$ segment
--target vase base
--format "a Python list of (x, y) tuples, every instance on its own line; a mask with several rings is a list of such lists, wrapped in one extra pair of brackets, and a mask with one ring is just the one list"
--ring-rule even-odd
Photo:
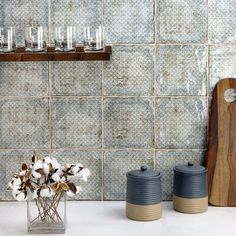
[(65, 234), (65, 227), (63, 226), (59, 226), (51, 227), (53, 226), (47, 227), (39, 227), (41, 226), (37, 227), (33, 226), (34, 227), (28, 227), (28, 234)]

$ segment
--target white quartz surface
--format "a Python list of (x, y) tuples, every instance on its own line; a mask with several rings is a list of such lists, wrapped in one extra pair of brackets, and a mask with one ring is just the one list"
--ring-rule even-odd
[[(68, 222), (67, 226), (66, 235), (71, 236), (196, 236), (236, 236), (236, 208), (231, 208), (209, 207), (208, 212), (201, 214), (189, 215), (176, 212), (172, 209), (172, 202), (167, 202), (163, 203), (163, 215), (160, 220), (149, 222), (138, 222), (130, 220), (125, 217), (125, 202), (103, 202), (82, 201), (78, 202), (67, 202), (67, 218)], [(0, 236), (27, 235), (26, 230), (26, 203), (12, 202), (0, 202)]]

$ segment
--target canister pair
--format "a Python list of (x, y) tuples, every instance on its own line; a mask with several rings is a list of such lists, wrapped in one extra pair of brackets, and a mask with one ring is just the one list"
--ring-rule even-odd
[[(161, 173), (157, 171), (148, 170), (144, 165), (138, 170), (134, 170), (127, 173), (127, 182), (126, 205), (126, 214), (128, 218), (141, 221), (149, 221), (161, 218), (162, 212), (162, 206)], [(200, 213), (206, 211), (208, 206), (207, 187), (207, 171), (203, 166), (193, 165), (190, 161), (187, 165), (181, 165), (174, 168), (174, 191), (173, 201), (174, 209), (180, 212), (187, 213)]]

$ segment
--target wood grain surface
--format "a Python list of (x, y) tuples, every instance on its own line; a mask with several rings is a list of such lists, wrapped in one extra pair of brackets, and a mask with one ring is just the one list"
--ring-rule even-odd
[(225, 79), (218, 82), (214, 90), (213, 94), (213, 98), (211, 107), (211, 111), (209, 131), (209, 140), (207, 158), (208, 177), (208, 181), (209, 203), (213, 205), (220, 206), (236, 206), (236, 101), (226, 102), (224, 94), (227, 89), (236, 89), (236, 79)]

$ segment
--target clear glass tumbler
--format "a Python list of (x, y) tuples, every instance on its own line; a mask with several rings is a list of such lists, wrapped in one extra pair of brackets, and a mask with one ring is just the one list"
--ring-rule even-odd
[(47, 32), (47, 28), (42, 26), (38, 26), (40, 27), (27, 27), (25, 31), (25, 43), (26, 51), (31, 52), (41, 52), (46, 50), (46, 44)]
[(15, 31), (14, 27), (0, 27), (0, 52), (11, 52), (15, 51), (16, 46), (15, 39)]
[(104, 48), (104, 37), (103, 30), (102, 26), (94, 27), (90, 26), (86, 26), (85, 28), (84, 26), (84, 50), (87, 51), (96, 51), (103, 50)]
[(55, 51), (63, 51), (67, 52), (70, 51), (74, 51), (76, 46), (76, 42), (75, 35), (76, 34), (74, 26), (65, 26), (61, 27), (55, 27), (54, 32), (54, 33)]

